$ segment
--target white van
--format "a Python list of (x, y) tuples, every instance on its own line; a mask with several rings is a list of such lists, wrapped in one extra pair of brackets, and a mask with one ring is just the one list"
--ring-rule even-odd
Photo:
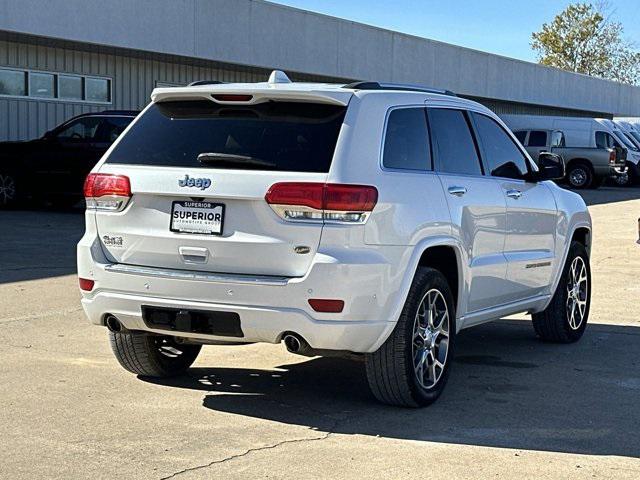
[(623, 175), (615, 177), (617, 185), (626, 186), (637, 184), (640, 179), (640, 130), (639, 132), (640, 125), (625, 121), (604, 119), (597, 119), (598, 122), (605, 126), (609, 127), (613, 130), (613, 134), (622, 142), (628, 150), (627, 160), (626, 164), (627, 168)]

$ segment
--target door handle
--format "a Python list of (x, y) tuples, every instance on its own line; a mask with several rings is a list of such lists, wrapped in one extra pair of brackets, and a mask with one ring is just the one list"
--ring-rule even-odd
[(512, 189), (513, 190), (508, 190), (506, 193), (507, 196), (511, 198), (518, 199), (522, 196), (522, 192), (518, 190)]
[(466, 187), (458, 186), (449, 186), (448, 189), (449, 194), (454, 195), (460, 197), (467, 193), (467, 191)]
[(184, 262), (187, 263), (194, 264), (207, 263), (209, 255), (209, 251), (205, 248), (193, 247), (179, 247), (179, 252)]

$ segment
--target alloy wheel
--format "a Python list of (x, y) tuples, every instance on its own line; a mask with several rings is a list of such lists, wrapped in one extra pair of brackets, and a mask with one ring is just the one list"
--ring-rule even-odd
[(425, 294), (420, 303), (415, 317), (413, 329), (413, 343), (412, 354), (414, 370), (416, 378), (421, 386), (426, 389), (430, 389), (434, 387), (443, 375), (448, 358), (449, 344), (449, 331), (450, 323), (448, 307), (443, 295), (438, 289), (431, 289)]
[(629, 174), (626, 172), (619, 175), (614, 176), (613, 179), (617, 186), (626, 186), (629, 182), (630, 181)]
[(8, 175), (0, 175), (0, 204), (7, 205), (12, 202), (15, 198), (16, 190), (15, 181), (12, 176)]
[(157, 349), (160, 354), (170, 359), (174, 359), (179, 357), (184, 354), (184, 350), (172, 337), (158, 336), (154, 338), (154, 342)]
[(567, 285), (567, 292), (568, 292), (566, 305), (567, 317), (570, 328), (577, 331), (583, 323), (587, 306), (588, 290), (588, 278), (587, 269), (583, 258), (578, 256), (573, 261), (569, 271)]
[(580, 167), (574, 169), (570, 172), (569, 179), (570, 183), (575, 187), (581, 187), (585, 185), (587, 181), (588, 175), (585, 169)]

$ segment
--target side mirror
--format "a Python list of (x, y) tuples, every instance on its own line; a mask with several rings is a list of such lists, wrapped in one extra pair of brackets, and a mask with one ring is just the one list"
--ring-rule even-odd
[(539, 155), (537, 164), (539, 168), (537, 175), (537, 181), (548, 180), (559, 180), (564, 178), (566, 173), (566, 169), (564, 160), (562, 156), (548, 152), (543, 152)]

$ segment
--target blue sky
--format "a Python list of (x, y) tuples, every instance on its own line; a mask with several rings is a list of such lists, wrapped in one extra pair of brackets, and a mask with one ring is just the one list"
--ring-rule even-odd
[[(533, 31), (537, 31), (544, 22), (548, 22), (571, 2), (562, 0), (400, 0), (392, 1), (348, 0), (270, 0), (279, 3), (389, 29), (529, 61), (535, 61), (535, 54), (530, 47), (530, 36)], [(625, 28), (625, 37), (634, 42), (640, 49), (640, 0), (609, 0), (613, 19), (622, 22)]]

